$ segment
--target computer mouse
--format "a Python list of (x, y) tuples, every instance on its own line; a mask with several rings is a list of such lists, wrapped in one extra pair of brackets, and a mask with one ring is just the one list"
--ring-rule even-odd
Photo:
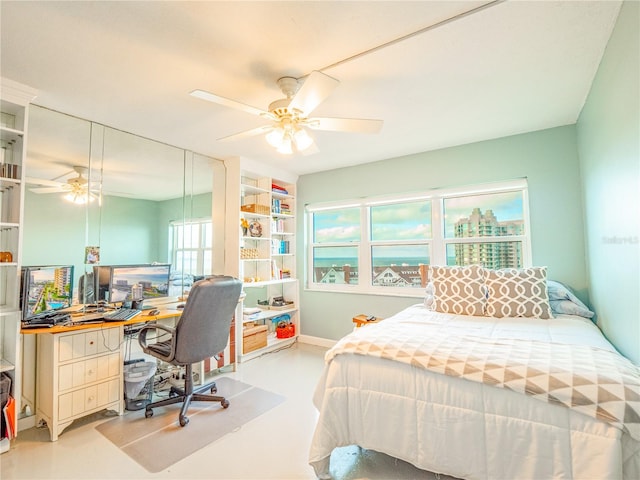
[(155, 316), (159, 314), (160, 312), (160, 311), (156, 309), (153, 309), (147, 312), (148, 317), (149, 316)]

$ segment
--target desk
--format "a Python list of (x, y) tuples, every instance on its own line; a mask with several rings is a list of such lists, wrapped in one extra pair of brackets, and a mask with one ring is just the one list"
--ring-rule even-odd
[(147, 315), (147, 312), (152, 310), (143, 311), (140, 315), (125, 321), (111, 321), (96, 323), (83, 323), (79, 322), (71, 325), (57, 325), (52, 327), (34, 328), (21, 329), (21, 334), (40, 334), (44, 333), (53, 334), (69, 332), (76, 332), (80, 330), (87, 329), (118, 327), (122, 327), (134, 324), (179, 317), (183, 310), (170, 306), (162, 308), (158, 308), (160, 311), (158, 315)]
[(22, 329), (21, 334), (37, 334), (36, 383), (36, 421), (38, 425), (45, 421), (50, 433), (51, 441), (56, 441), (60, 433), (76, 419), (104, 409), (115, 410), (120, 416), (123, 412), (124, 393), (123, 356), (123, 334), (124, 326), (145, 322), (180, 317), (182, 310), (168, 306), (160, 309), (160, 314), (151, 316), (145, 312), (127, 321), (69, 325), (35, 329)]

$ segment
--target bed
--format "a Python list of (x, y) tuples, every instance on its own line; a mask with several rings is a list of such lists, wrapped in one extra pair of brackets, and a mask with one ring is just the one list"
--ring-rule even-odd
[[(539, 479), (562, 478), (601, 479), (640, 478), (640, 370), (616, 351), (591, 320), (579, 315), (556, 313), (519, 316), (514, 311), (490, 309), (493, 314), (487, 316), (487, 302), (491, 295), (499, 296), (498, 290), (481, 288), (481, 310), (475, 312), (462, 302), (449, 309), (422, 303), (412, 306), (379, 323), (354, 330), (327, 352), (325, 368), (313, 398), (319, 415), (308, 458), (319, 478), (330, 478), (330, 455), (334, 448), (351, 445), (378, 451), (411, 463), (421, 469), (467, 479)], [(467, 279), (458, 295), (470, 298)], [(481, 272), (483, 287), (488, 286), (486, 272)], [(549, 306), (545, 277), (544, 300)]]

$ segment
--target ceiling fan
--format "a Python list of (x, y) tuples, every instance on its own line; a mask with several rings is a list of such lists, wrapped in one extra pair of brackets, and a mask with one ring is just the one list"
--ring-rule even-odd
[(314, 109), (331, 94), (340, 81), (318, 71), (314, 71), (303, 80), (288, 76), (279, 78), (277, 83), (286, 98), (274, 101), (264, 110), (201, 90), (193, 90), (189, 95), (243, 111), (270, 120), (269, 124), (218, 139), (222, 141), (235, 140), (262, 134), (266, 134), (266, 140), (282, 154), (292, 154), (294, 149), (305, 154), (315, 153), (317, 147), (306, 129), (363, 133), (377, 133), (382, 128), (383, 120), (365, 119), (314, 117), (309, 116)]
[[(35, 178), (27, 178), (25, 182), (41, 186), (29, 189), (31, 191), (39, 194), (58, 193), (67, 193), (64, 197), (68, 201), (78, 204), (82, 204), (94, 201), (98, 196), (89, 189), (89, 181), (85, 176), (89, 171), (88, 167), (78, 166), (74, 166), (72, 171), (59, 176), (52, 180), (39, 179)], [(78, 175), (70, 178), (64, 182), (56, 181), (74, 172)]]

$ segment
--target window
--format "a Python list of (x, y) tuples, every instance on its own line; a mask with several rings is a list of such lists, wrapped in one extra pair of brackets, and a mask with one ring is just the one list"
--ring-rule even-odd
[(172, 272), (194, 275), (210, 275), (212, 262), (212, 223), (210, 219), (204, 220), (195, 220), (183, 222), (172, 222), (170, 225), (170, 253), (172, 265)]
[(357, 273), (359, 268), (359, 248), (361, 233), (361, 213), (359, 207), (339, 207), (337, 208), (316, 212), (313, 216), (313, 227), (312, 268), (313, 282), (320, 284), (358, 284), (358, 279)]
[(525, 240), (524, 203), (524, 190), (497, 193), (489, 193), (477, 195), (460, 195), (444, 199), (444, 225), (446, 252), (446, 261), (448, 265), (463, 265), (479, 264), (487, 268), (495, 269), (512, 267), (519, 268), (523, 266), (523, 244)]
[(308, 243), (307, 270), (307, 289), (412, 295), (422, 295), (421, 264), (447, 265), (463, 265), (480, 264), (487, 268), (521, 267), (530, 265), (530, 250), (526, 188), (526, 180), (455, 189), (429, 191), (421, 195), (375, 198), (320, 205), (307, 206)]

